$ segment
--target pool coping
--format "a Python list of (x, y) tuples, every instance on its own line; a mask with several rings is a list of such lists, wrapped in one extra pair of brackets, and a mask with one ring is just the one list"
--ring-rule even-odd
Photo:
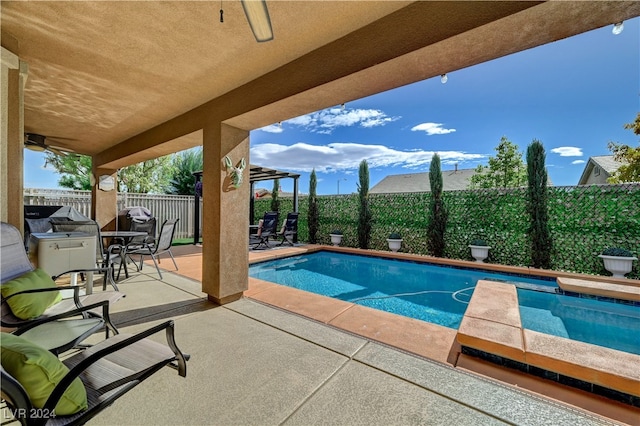
[(564, 277), (558, 277), (557, 280), (558, 285), (563, 291), (568, 292), (587, 294), (591, 295), (636, 302), (640, 302), (640, 287), (637, 287), (632, 284), (629, 285), (598, 281), (592, 281), (583, 279)]
[[(458, 332), (456, 339), (461, 345), (561, 375), (634, 396), (640, 398), (640, 371), (637, 367), (640, 363), (640, 356), (612, 349), (529, 330), (522, 327), (515, 285), (479, 280)], [(511, 297), (503, 297), (506, 293)]]

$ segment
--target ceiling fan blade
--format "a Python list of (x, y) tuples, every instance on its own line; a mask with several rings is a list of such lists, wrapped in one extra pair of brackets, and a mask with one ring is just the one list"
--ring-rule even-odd
[(46, 136), (34, 133), (25, 133), (25, 139), (24, 144), (26, 148), (35, 151), (39, 152), (48, 151), (54, 154), (61, 156), (66, 156), (69, 152), (73, 152), (63, 148), (47, 145), (46, 141), (47, 137)]
[(265, 0), (241, 0), (242, 5), (246, 16), (253, 33), (258, 42), (265, 42), (273, 39), (273, 32), (270, 19), (269, 14)]

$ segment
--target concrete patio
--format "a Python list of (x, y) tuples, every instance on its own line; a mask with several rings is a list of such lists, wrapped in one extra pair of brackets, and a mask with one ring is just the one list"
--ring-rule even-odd
[(175, 319), (177, 341), (182, 350), (191, 355), (186, 379), (180, 378), (172, 369), (164, 369), (123, 397), (89, 423), (108, 425), (218, 425), (325, 424), (348, 425), (430, 424), (435, 425), (457, 424), (582, 425), (617, 424), (610, 419), (459, 369), (396, 349), (245, 297), (227, 305), (217, 306), (207, 301), (198, 280), (167, 272), (161, 282), (153, 268), (145, 267), (144, 271), (120, 282), (119, 287), (128, 296), (112, 307), (112, 318), (122, 332), (137, 332), (169, 318)]

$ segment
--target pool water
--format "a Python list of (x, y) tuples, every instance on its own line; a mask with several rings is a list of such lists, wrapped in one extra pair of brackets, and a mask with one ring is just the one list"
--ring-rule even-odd
[(640, 306), (635, 306), (558, 294), (555, 279), (542, 277), (538, 278), (485, 271), (477, 269), (452, 267), (423, 263), (366, 256), (321, 251), (313, 253), (250, 265), (249, 273), (251, 277), (284, 285), (455, 329), (459, 326), (478, 280), (485, 279), (515, 284), (517, 288), (522, 323), (523, 327), (541, 332), (640, 355)]
[(522, 323), (523, 327), (528, 329), (623, 351), (640, 355), (640, 308), (636, 306), (564, 295), (522, 290), (518, 288), (518, 296)]
[(480, 279), (492, 279), (502, 281), (516, 281), (536, 286), (555, 287), (555, 281), (494, 273), (480, 270), (445, 267), (430, 264), (330, 252), (317, 252), (310, 254), (255, 264), (250, 267), (248, 274), (252, 277), (284, 285), (315, 293), (456, 329), (458, 328), (474, 289), (476, 282)]

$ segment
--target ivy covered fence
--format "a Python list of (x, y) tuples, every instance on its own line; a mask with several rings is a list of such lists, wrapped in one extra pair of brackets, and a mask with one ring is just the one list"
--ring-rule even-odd
[[(640, 255), (640, 184), (634, 184), (548, 187), (548, 202), (549, 225), (553, 242), (551, 257), (551, 269), (556, 270), (608, 276), (598, 255), (607, 247), (621, 247), (631, 251), (636, 256)], [(527, 234), (529, 223), (526, 207), (526, 188), (443, 191), (443, 199), (449, 214), (445, 236), (445, 258), (472, 260), (468, 246), (471, 240), (481, 237), (491, 248), (487, 262), (517, 266), (531, 266), (530, 245)], [(404, 240), (401, 251), (418, 254), (429, 254), (427, 246), (427, 211), (431, 193), (396, 193), (392, 194), (369, 194), (369, 205), (373, 216), (370, 249), (388, 250), (386, 240), (391, 232), (399, 232)], [(339, 228), (343, 233), (342, 246), (358, 247), (357, 227), (358, 219), (358, 194), (318, 196), (319, 216), (318, 243), (330, 244), (329, 231)], [(307, 212), (308, 204), (305, 196), (301, 196), (299, 203), (300, 214), (298, 236), (300, 241), (308, 241)], [(255, 217), (260, 217), (270, 209), (270, 199), (255, 201)], [(292, 198), (280, 198), (280, 210), (282, 217), (293, 210)], [(628, 278), (640, 279), (640, 261), (636, 261)]]

